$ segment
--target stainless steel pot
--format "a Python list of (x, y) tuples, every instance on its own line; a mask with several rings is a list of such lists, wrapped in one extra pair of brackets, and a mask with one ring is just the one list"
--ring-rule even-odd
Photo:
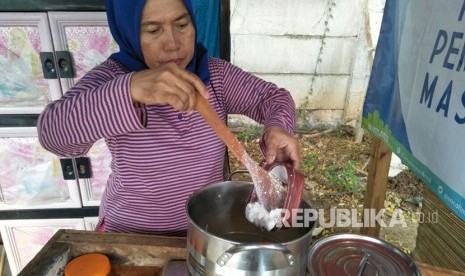
[[(311, 244), (311, 235), (314, 225), (313, 221), (302, 227), (288, 228), (269, 232), (248, 222), (245, 217), (245, 208), (253, 188), (253, 183), (228, 181), (210, 185), (194, 193), (189, 199), (186, 205), (186, 210), (189, 222), (187, 241), (187, 264), (188, 270), (191, 275), (288, 275), (305, 275), (307, 257), (309, 248)], [(301, 208), (311, 208), (306, 202), (302, 201)]]
[(321, 239), (311, 246), (307, 264), (309, 274), (313, 276), (338, 275), (377, 275), (381, 276), (404, 275), (418, 276), (422, 274), (413, 260), (399, 248), (383, 240), (368, 236), (357, 234), (340, 233), (328, 236)]

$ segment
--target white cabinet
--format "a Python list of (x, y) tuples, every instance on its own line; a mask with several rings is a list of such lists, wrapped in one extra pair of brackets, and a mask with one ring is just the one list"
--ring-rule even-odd
[(96, 206), (100, 205), (100, 200), (106, 186), (106, 183), (111, 172), (110, 167), (111, 160), (109, 151), (103, 139), (98, 141), (97, 141), (89, 151), (87, 155), (90, 158), (92, 174), (90, 178), (79, 179), (79, 186), (81, 194), (82, 206)]
[(25, 266), (42, 248), (55, 233), (60, 229), (67, 229), (86, 230), (85, 226), (85, 222), (83, 218), (79, 219), (58, 219), (4, 220), (0, 220), (0, 231), (11, 271), (13, 275), (17, 275)]
[[(0, 78), (0, 114), (39, 114), (48, 103), (59, 98), (85, 73), (101, 62), (113, 52), (117, 51), (118, 47), (112, 38), (109, 30), (104, 12), (51, 12), (47, 13), (2, 13), (0, 19), (0, 67), (2, 78)], [(64, 51), (70, 52), (72, 60), (68, 61), (58, 54)], [(71, 78), (62, 75), (68, 72), (74, 72)], [(49, 73), (55, 73), (56, 77), (50, 76)], [(45, 53), (52, 54), (47, 58)]]
[[(71, 55), (73, 60), (74, 78), (60, 78), (61, 85), (64, 93), (78, 80), (87, 72), (106, 59), (109, 55), (118, 50), (116, 42), (112, 39), (110, 31), (107, 25), (107, 20), (104, 12), (50, 12), (48, 14), (55, 52), (64, 51), (68, 51)], [(60, 66), (58, 59), (57, 66)]]
[(81, 207), (81, 200), (77, 184), (75, 180), (64, 180), (62, 174), (59, 160), (56, 156), (42, 148), (38, 140), (35, 128), (23, 128), (11, 130), (17, 137), (0, 137), (0, 210), (25, 209), (50, 208), (77, 208)]
[[(110, 171), (111, 156), (103, 140), (97, 142), (88, 153), (92, 173), (90, 177), (64, 180), (60, 159), (42, 148), (39, 143), (35, 126), (35, 121), (48, 103), (59, 98), (88, 71), (103, 61), (112, 53), (118, 50), (107, 25), (105, 12), (41, 12), (35, 13), (1, 12), (0, 17), (0, 85), (0, 229), (8, 260), (13, 275), (17, 274), (34, 256), (58, 229), (84, 229), (93, 230), (97, 222), (97, 217), (91, 217), (84, 211), (88, 205), (97, 209)], [(43, 211), (52, 212), (60, 210), (59, 218), (51, 218), (46, 215), (24, 219), (15, 215), (13, 220), (9, 218), (9, 213)], [(70, 170), (77, 177), (79, 170), (76, 159), (70, 159)], [(22, 122), (22, 118), (27, 118), (25, 123), (16, 126), (15, 121)], [(73, 215), (67, 216), (69, 210), (73, 210)]]
[(0, 73), (2, 76), (0, 79), (0, 114), (26, 114), (24, 113), (36, 114), (40, 113), (48, 102), (61, 97), (61, 88), (57, 79), (44, 79), (40, 58), (40, 52), (53, 52), (52, 39), (47, 14), (45, 13), (3, 13), (0, 18)]
[[(105, 12), (49, 12), (47, 13), (2, 13), (0, 20), (0, 70), (2, 74), (0, 81), (0, 121), (6, 113), (9, 119), (26, 114), (39, 114), (48, 103), (59, 98), (88, 71), (103, 61), (112, 53), (117, 51), (118, 47), (112, 38), (108, 27)], [(0, 127), (0, 146), (7, 151), (0, 151), (0, 168), (7, 168), (12, 175), (7, 178), (0, 179), (0, 209), (24, 209), (93, 206), (98, 206), (110, 169), (110, 154), (103, 141), (99, 141), (89, 152), (92, 173), (90, 178), (63, 181), (59, 160), (52, 161), (53, 157), (41, 150), (37, 140), (35, 128)], [(68, 187), (67, 196), (51, 196), (59, 191), (56, 187)], [(32, 186), (43, 189), (43, 193), (34, 199), (30, 193), (35, 193), (34, 189), (30, 190)], [(17, 164), (10, 164), (9, 160), (22, 161)], [(39, 169), (43, 169), (48, 173), (38, 174)], [(69, 53), (71, 60), (62, 54)], [(22, 172), (18, 177), (14, 175)], [(18, 166), (22, 166), (20, 172)], [(11, 191), (15, 191), (14, 197)], [(78, 168), (74, 167), (76, 173)]]
[[(72, 55), (74, 76), (73, 78), (60, 78), (60, 83), (63, 91), (65, 92), (71, 88), (84, 74), (103, 61), (110, 55), (118, 50), (118, 46), (112, 38), (110, 31), (107, 25), (107, 20), (104, 12), (49, 12), (49, 19), (55, 52), (66, 51)], [(78, 179), (82, 202), (82, 206), (98, 206), (110, 172), (110, 154), (103, 140), (100, 140), (92, 147), (87, 155), (90, 159), (91, 173), (91, 177)], [(57, 66), (60, 66), (58, 59)]]
[(84, 217), (84, 222), (86, 231), (87, 230), (94, 231), (96, 228), (98, 221), (98, 217)]

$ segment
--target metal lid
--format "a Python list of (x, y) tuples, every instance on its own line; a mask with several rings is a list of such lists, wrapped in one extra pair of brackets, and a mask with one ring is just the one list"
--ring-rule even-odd
[(376, 275), (380, 276), (385, 275), (421, 275), (419, 270), (413, 260), (401, 250), (393, 245), (384, 241), (368, 236), (352, 234), (336, 234), (324, 238), (315, 243), (310, 249), (307, 265), (308, 272), (313, 276), (326, 275)]

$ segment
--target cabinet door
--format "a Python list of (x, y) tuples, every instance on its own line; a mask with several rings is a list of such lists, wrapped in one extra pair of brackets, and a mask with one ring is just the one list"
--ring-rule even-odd
[[(49, 17), (55, 51), (68, 51), (72, 55), (74, 74), (74, 78), (60, 78), (64, 93), (70, 89), (83, 75), (94, 67), (102, 62), (113, 53), (118, 51), (118, 47), (111, 35), (108, 25), (105, 12), (50, 12)], [(86, 179), (79, 179), (79, 183), (82, 199), (83, 206), (96, 206), (100, 204), (100, 199), (104, 190), (110, 171), (111, 156), (103, 140), (96, 142), (87, 155), (90, 158), (92, 174), (90, 178)]]
[[(2, 13), (0, 19), (0, 114), (39, 114), (50, 101), (57, 99), (61, 96), (61, 90), (60, 85), (57, 79), (45, 79), (41, 65), (40, 52), (53, 52), (51, 36), (46, 13)], [(54, 66), (53, 57), (49, 61), (49, 66)]]
[(91, 161), (90, 163), (92, 172), (91, 177), (87, 179), (79, 179), (79, 187), (81, 192), (82, 206), (96, 206), (100, 205), (100, 201), (103, 193), (105, 189), (108, 178), (111, 172), (110, 166), (111, 162), (111, 155), (103, 138), (95, 143), (89, 151), (87, 155)]
[(68, 229), (85, 230), (84, 219), (80, 218), (76, 219), (50, 219), (16, 220), (0, 220), (0, 231), (10, 268), (13, 275), (17, 275), (34, 257), (59, 229)]
[(88, 231), (95, 231), (96, 227), (98, 223), (99, 218), (97, 217), (84, 217), (85, 229)]
[(73, 180), (64, 181), (59, 160), (55, 155), (43, 149), (38, 140), (35, 128), (15, 128), (14, 130), (16, 137), (4, 137), (0, 138), (0, 210), (25, 209), (60, 208), (77, 208), (82, 207), (77, 181)]
[(61, 78), (61, 82), (64, 92), (70, 89), (74, 83), (78, 81), (83, 75), (94, 67), (102, 62), (113, 53), (118, 51), (118, 47), (111, 35), (108, 25), (105, 12), (50, 12), (49, 17), (55, 51), (66, 51), (70, 52), (73, 62), (74, 78)]

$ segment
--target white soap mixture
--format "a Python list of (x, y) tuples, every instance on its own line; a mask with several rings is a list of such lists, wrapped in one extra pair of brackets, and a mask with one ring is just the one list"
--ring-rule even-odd
[[(257, 202), (251, 202), (247, 204), (245, 214), (248, 221), (258, 226), (266, 229), (270, 232), (277, 224), (281, 226), (282, 214), (283, 208), (278, 208), (274, 209), (269, 212), (267, 210), (261, 203)], [(275, 166), (269, 173), (273, 177), (277, 178), (281, 183), (287, 183), (288, 177), (286, 168), (283, 166)]]
[(276, 226), (281, 219), (281, 215), (282, 209), (279, 208), (271, 210), (271, 212), (269, 212), (265, 209), (263, 205), (258, 202), (254, 202), (252, 203), (248, 203), (246, 207), (246, 216), (247, 220), (254, 224), (258, 226), (266, 229), (270, 231)]

